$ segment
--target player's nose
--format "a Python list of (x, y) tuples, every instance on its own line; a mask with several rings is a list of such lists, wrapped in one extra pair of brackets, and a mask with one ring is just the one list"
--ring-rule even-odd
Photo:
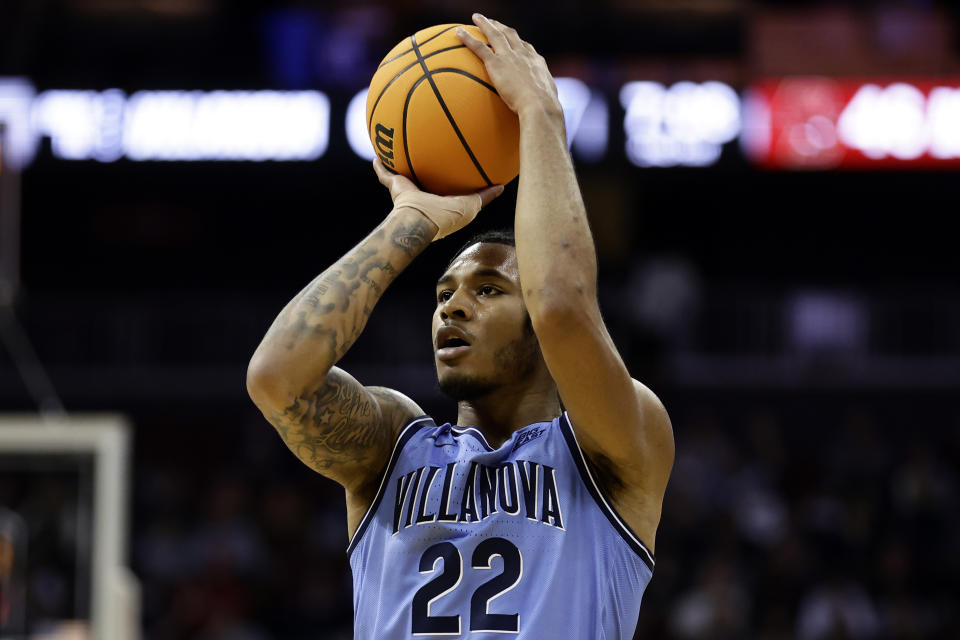
[(468, 296), (462, 290), (458, 289), (445, 301), (441, 303), (440, 311), (440, 315), (442, 319), (454, 318), (464, 320), (468, 320), (472, 318), (473, 314), (473, 309)]

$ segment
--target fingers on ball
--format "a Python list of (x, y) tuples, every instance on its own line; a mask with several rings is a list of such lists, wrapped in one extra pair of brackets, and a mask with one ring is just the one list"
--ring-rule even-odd
[(385, 185), (390, 176), (383, 166), (381, 161), (380, 161), (379, 157), (376, 157), (373, 162), (373, 166), (376, 174), (378, 178)]
[(461, 41), (472, 51), (478, 55), (482, 59), (486, 59), (483, 57), (492, 53), (484, 43), (462, 28), (457, 28), (457, 34)]
[(474, 14), (474, 21), (494, 47), (494, 51), (505, 48), (510, 48), (510, 44), (502, 29), (497, 27), (494, 21), (479, 14)]

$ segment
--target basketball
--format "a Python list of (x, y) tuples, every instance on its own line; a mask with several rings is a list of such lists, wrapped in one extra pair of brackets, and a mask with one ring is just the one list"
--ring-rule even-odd
[(462, 43), (456, 34), (456, 27), (462, 27), (481, 41), (488, 42), (480, 29), (472, 25), (444, 24), (421, 30), (394, 47), (381, 62), (370, 83), (366, 109), (368, 132), (376, 153), (387, 168), (410, 178), (421, 190), (441, 195), (470, 193), (495, 184), (505, 184), (517, 176), (519, 169), (519, 124), (517, 115), (508, 108), (492, 85), (481, 60)]

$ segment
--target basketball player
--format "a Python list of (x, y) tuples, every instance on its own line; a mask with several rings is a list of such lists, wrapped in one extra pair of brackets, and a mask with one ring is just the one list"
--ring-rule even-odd
[(247, 382), (250, 395), (290, 448), (309, 467), (345, 486), (353, 573), (356, 639), (457, 637), (584, 640), (633, 638), (642, 594), (654, 569), (654, 539), (675, 448), (666, 410), (650, 390), (630, 377), (602, 321), (596, 294), (596, 255), (566, 142), (563, 117), (554, 84), (543, 58), (512, 29), (476, 14), (473, 19), (489, 40), (492, 49), (460, 30), (459, 37), (484, 62), (493, 83), (508, 106), (518, 114), (521, 128), (520, 170), (514, 240), (510, 233), (483, 236), (458, 253), (438, 280), (432, 330), (439, 387), (459, 403), (456, 425), (434, 423), (411, 399), (392, 389), (365, 386), (335, 364), (358, 338), (384, 289), (429, 243), (466, 225), (503, 188), (493, 187), (469, 196), (442, 197), (418, 191), (412, 182), (375, 164), (376, 172), (393, 197), (395, 207), (369, 236), (316, 278), (282, 310), (251, 359)]

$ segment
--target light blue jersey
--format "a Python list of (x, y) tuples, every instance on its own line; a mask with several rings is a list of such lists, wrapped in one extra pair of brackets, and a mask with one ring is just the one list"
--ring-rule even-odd
[(644, 589), (652, 577), (654, 556), (617, 514), (591, 474), (566, 414), (552, 421), (532, 424), (515, 432), (499, 449), (492, 449), (478, 429), (435, 424), (428, 416), (409, 423), (399, 436), (377, 494), (348, 548), (353, 575), (355, 640), (464, 637), (473, 640), (503, 638), (505, 633), (521, 640), (632, 640)]

